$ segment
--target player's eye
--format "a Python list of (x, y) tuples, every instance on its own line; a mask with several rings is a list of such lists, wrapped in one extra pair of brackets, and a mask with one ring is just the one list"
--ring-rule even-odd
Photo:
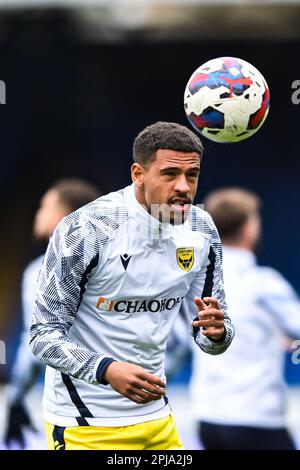
[(167, 170), (163, 172), (163, 175), (170, 176), (176, 176), (176, 172), (173, 170)]

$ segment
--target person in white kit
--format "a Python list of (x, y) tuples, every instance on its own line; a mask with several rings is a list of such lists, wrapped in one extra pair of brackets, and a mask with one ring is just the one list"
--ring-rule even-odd
[(260, 201), (254, 193), (237, 188), (224, 188), (209, 194), (204, 202), (205, 209), (209, 212), (217, 226), (222, 241), (224, 257), (224, 283), (227, 302), (236, 330), (235, 340), (226, 353), (216, 360), (212, 357), (203, 357), (201, 351), (193, 349), (193, 362), (191, 384), (193, 411), (199, 423), (199, 435), (205, 448), (211, 450), (226, 449), (291, 450), (295, 448), (292, 440), (287, 431), (285, 421), (285, 411), (284, 352), (283, 340), (285, 336), (293, 339), (300, 338), (300, 301), (295, 291), (279, 272), (271, 268), (257, 265), (255, 254), (261, 235)]
[(196, 192), (202, 154), (202, 144), (198, 137), (186, 127), (173, 123), (159, 122), (144, 129), (135, 139), (133, 149), (134, 162), (131, 169), (132, 185), (98, 199), (67, 217), (59, 224), (50, 241), (39, 278), (31, 332), (31, 347), (35, 355), (47, 365), (43, 405), (49, 449), (182, 449), (165, 391), (164, 354), (168, 336), (179, 310), (183, 309), (189, 314), (195, 341), (205, 352), (215, 355), (225, 352), (233, 337), (234, 330), (227, 313), (223, 288), (221, 246), (218, 234), (210, 215), (192, 204)]
[[(37, 360), (29, 348), (29, 332), (32, 320), (32, 313), (38, 276), (44, 254), (31, 261), (24, 271), (22, 278), (22, 286), (21, 293), (23, 328), (20, 343), (18, 347), (15, 361), (13, 365), (8, 391), (8, 401), (7, 424), (4, 438), (7, 446), (19, 446), (23, 448), (26, 444), (24, 430), (27, 428), (35, 430), (25, 404), (26, 396), (39, 377), (44, 364)], [(41, 242), (48, 242), (50, 236), (61, 219), (75, 210), (93, 200), (101, 194), (95, 186), (84, 180), (76, 178), (64, 178), (54, 183), (41, 198), (40, 205), (35, 215), (33, 227), (33, 235), (35, 240)]]

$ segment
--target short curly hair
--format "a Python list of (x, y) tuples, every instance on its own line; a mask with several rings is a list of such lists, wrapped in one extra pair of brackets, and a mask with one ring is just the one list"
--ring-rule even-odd
[(194, 152), (198, 153), (200, 158), (202, 157), (203, 147), (201, 140), (190, 130), (186, 127), (176, 123), (160, 121), (148, 126), (138, 134), (134, 141), (133, 148), (133, 161), (142, 165), (146, 165), (152, 162), (158, 149), (167, 149), (184, 152)]

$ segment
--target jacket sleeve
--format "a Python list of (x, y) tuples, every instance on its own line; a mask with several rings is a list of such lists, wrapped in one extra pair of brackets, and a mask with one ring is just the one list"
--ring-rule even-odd
[(182, 313), (191, 320), (198, 320), (197, 308), (194, 302), (194, 297), (215, 297), (219, 304), (219, 308), (224, 314), (224, 320), (225, 332), (223, 336), (220, 340), (214, 340), (209, 338), (202, 334), (202, 327), (198, 328), (192, 327), (192, 334), (197, 345), (205, 352), (214, 355), (223, 353), (229, 346), (234, 336), (234, 328), (228, 315), (225, 297), (223, 279), (222, 256), (222, 248), (218, 232), (209, 214), (205, 213), (206, 215), (204, 224), (204, 228), (209, 241), (208, 252), (200, 271), (197, 275), (182, 303)]
[(50, 240), (39, 275), (32, 324), (30, 332), (30, 345), (33, 352), (38, 359), (61, 372), (90, 383), (102, 383), (102, 376), (106, 368), (113, 360), (103, 355), (87, 349), (77, 344), (71, 340), (68, 333), (74, 321), (88, 281), (98, 263), (100, 251), (107, 238), (104, 233), (98, 233), (99, 229), (92, 224), (87, 218), (78, 212), (76, 212), (61, 220)]

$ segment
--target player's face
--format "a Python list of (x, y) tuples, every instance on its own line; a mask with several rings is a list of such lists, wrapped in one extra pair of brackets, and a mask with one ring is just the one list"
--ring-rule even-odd
[(59, 194), (57, 190), (51, 189), (45, 193), (40, 202), (40, 206), (36, 214), (34, 222), (33, 231), (35, 238), (39, 240), (48, 240), (54, 230), (56, 226), (60, 221), (68, 212), (61, 204), (59, 198)]
[(163, 221), (169, 222), (173, 224), (181, 224), (187, 219), (188, 212), (196, 194), (200, 169), (200, 161), (199, 154), (195, 152), (184, 152), (165, 149), (159, 149), (156, 153), (156, 158), (145, 168), (142, 167), (142, 173), (138, 182), (138, 194), (140, 197), (139, 202), (145, 205), (149, 213)]

